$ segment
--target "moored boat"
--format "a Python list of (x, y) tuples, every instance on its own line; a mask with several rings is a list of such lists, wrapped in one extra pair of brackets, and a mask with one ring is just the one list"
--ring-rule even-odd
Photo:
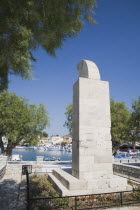
[(68, 152), (72, 152), (72, 148), (68, 148), (67, 150)]
[(49, 151), (60, 151), (61, 150), (60, 146), (51, 146), (46, 149)]
[(54, 157), (50, 158), (46, 158), (43, 160), (48, 161), (60, 161), (60, 157)]
[(37, 149), (40, 150), (45, 151), (46, 148), (43, 146), (38, 146)]
[(16, 154), (15, 154), (11, 156), (10, 160), (13, 161), (21, 161), (22, 159), (22, 155)]
[(33, 146), (34, 147), (26, 146), (16, 146), (15, 149), (37, 149), (37, 147)]
[(25, 149), (27, 147), (25, 146), (16, 146), (15, 149)]

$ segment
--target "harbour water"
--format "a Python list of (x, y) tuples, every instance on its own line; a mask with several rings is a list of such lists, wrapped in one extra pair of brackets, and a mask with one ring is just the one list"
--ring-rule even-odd
[(44, 156), (44, 160), (46, 158), (54, 158), (52, 157), (60, 158), (61, 161), (71, 161), (72, 159), (72, 154), (71, 152), (63, 151), (47, 151), (35, 149), (14, 149), (12, 153), (12, 155), (17, 154), (22, 155), (22, 160), (25, 161), (34, 161), (36, 160), (36, 156)]

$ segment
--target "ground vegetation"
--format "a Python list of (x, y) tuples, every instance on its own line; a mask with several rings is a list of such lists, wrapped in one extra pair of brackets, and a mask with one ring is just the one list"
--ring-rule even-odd
[(35, 174), (31, 176), (30, 177), (29, 183), (31, 202), (30, 201), (31, 209), (35, 209), (36, 208), (41, 210), (42, 209), (76, 209), (74, 208), (83, 209), (92, 209), (101, 208), (101, 209), (107, 206), (110, 207), (116, 206), (116, 207), (121, 205), (122, 202), (125, 206), (132, 205), (138, 205), (140, 200), (140, 190), (139, 185), (137, 185), (131, 182), (128, 183), (132, 185), (134, 191), (130, 191), (121, 193), (111, 193), (99, 194), (83, 195), (74, 197), (70, 196), (60, 197), (54, 189), (52, 185), (49, 181), (47, 175), (43, 176), (42, 176)]

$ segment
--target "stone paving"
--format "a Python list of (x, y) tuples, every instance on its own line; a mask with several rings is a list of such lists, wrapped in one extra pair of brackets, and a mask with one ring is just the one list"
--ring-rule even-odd
[(121, 207), (119, 208), (120, 207), (113, 208), (109, 208), (105, 210), (140, 210), (140, 206), (127, 206), (125, 207)]
[(25, 210), (26, 208), (26, 185), (25, 176), (21, 176), (21, 173), (12, 173), (14, 174), (8, 173), (6, 170), (6, 173), (4, 177), (0, 180), (0, 210)]

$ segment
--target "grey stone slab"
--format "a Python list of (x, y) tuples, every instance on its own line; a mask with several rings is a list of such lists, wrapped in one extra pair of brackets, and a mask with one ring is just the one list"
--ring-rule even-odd
[[(77, 195), (82, 193), (80, 190), (83, 188), (88, 193), (99, 193), (130, 190), (130, 188), (127, 184), (127, 180), (113, 175), (112, 160), (112, 151), (111, 132), (110, 106), (109, 83), (106, 81), (101, 81), (100, 76), (99, 70), (95, 63), (86, 60), (82, 60), (78, 65), (79, 78), (75, 83), (73, 87), (73, 134), (72, 157), (72, 175), (67, 176), (60, 170), (52, 174), (70, 191), (69, 194), (73, 194)], [(72, 183), (73, 177), (76, 177), (75, 187)], [(83, 185), (84, 182), (89, 184)], [(79, 184), (81, 181), (81, 185)]]

